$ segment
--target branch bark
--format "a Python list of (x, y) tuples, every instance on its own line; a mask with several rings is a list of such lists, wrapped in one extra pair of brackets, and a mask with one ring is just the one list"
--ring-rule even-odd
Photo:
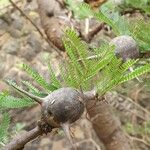
[(18, 136), (15, 138), (8, 144), (4, 147), (4, 150), (22, 150), (24, 148), (25, 144), (26, 144), (32, 140), (43, 134), (43, 132), (38, 126), (36, 127), (30, 131), (23, 134), (19, 136)]
[[(121, 125), (119, 121), (114, 115), (110, 105), (105, 101), (97, 101), (97, 102), (95, 100), (91, 101), (88, 101), (87, 104), (87, 110), (89, 115), (95, 131), (100, 140), (103, 142), (107, 150), (131, 150), (129, 142), (125, 134), (121, 128)], [(96, 102), (96, 105), (93, 104), (95, 104)], [(92, 108), (90, 107), (93, 106)]]
[(38, 4), (38, 8), (41, 21), (41, 23), (48, 39), (51, 43), (54, 46), (60, 50), (64, 51), (64, 47), (62, 41), (63, 33), (66, 27), (69, 26), (70, 26), (70, 20), (67, 20), (67, 17), (64, 15), (66, 14), (60, 15), (64, 17), (61, 18), (59, 14), (63, 13), (61, 7), (60, 3), (59, 3), (55, 0), (37, 0)]

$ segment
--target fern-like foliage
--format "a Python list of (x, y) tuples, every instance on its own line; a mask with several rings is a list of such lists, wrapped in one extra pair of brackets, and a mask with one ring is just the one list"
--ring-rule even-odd
[[(116, 35), (116, 36), (123, 35), (130, 35), (130, 31), (128, 27), (127, 17), (126, 19), (125, 17), (120, 15), (119, 12), (115, 11), (116, 10), (112, 11), (113, 10), (108, 7), (106, 7), (102, 6), (100, 11), (98, 12), (94, 12), (93, 10), (93, 17), (98, 20), (104, 22), (111, 27), (112, 27), (112, 29)], [(87, 8), (87, 5), (89, 5), (84, 3), (83, 2), (82, 7)], [(134, 29), (133, 31), (135, 31)]]
[[(117, 35), (119, 35), (119, 30), (118, 30), (116, 25), (115, 24), (108, 15), (105, 14), (101, 11), (98, 12), (98, 13), (93, 10), (92, 9), (87, 3), (81, 2), (83, 3), (78, 3), (75, 5), (74, 5), (74, 3), (69, 0), (68, 6), (69, 4), (70, 8), (75, 14), (78, 18), (83, 19), (89, 17), (93, 17), (100, 21), (104, 22), (111, 26), (113, 30), (116, 34)], [(75, 8), (77, 9), (74, 9), (74, 6), (75, 6), (76, 6)]]
[(121, 78), (120, 83), (126, 82), (126, 81), (134, 79), (136, 76), (139, 76), (147, 72), (150, 72), (150, 64), (146, 64), (146, 65), (136, 68), (134, 71), (128, 74), (127, 74)]
[(131, 21), (129, 21), (128, 26), (129, 29), (131, 34), (137, 42), (139, 45), (140, 50), (141, 52), (145, 52), (150, 51), (150, 35), (149, 37), (150, 33), (150, 22), (149, 20), (145, 22), (143, 19), (136, 19), (132, 21), (132, 24)]
[[(87, 3), (82, 3), (76, 4), (76, 9), (72, 9), (72, 6), (75, 6), (71, 3), (73, 2), (69, 2), (69, 6), (70, 6), (73, 12), (75, 12), (76, 16), (80, 16), (78, 17), (80, 18), (93, 17), (98, 20), (104, 22), (110, 26), (112, 27), (112, 29), (116, 35), (116, 36), (123, 35), (129, 35), (133, 37), (139, 44), (140, 49), (141, 51), (145, 51), (149, 50), (150, 44), (150, 35), (149, 37), (150, 31), (150, 23), (149, 21), (145, 22), (143, 21), (145, 20), (137, 19), (135, 21), (131, 21), (126, 18), (125, 17), (120, 15), (116, 8), (112, 2), (109, 2), (105, 4), (102, 6), (100, 11), (98, 12), (96, 12), (93, 10), (91, 8)], [(139, 5), (139, 1), (138, 0), (134, 2), (135, 1), (129, 0), (128, 0), (125, 5), (127, 4), (130, 5), (136, 4), (134, 5), (138, 6), (143, 6), (147, 8), (147, 0), (145, 2), (143, 1), (141, 5)], [(130, 4), (131, 3), (133, 4)], [(150, 12), (150, 9), (149, 10)], [(85, 15), (82, 15), (83, 14)]]
[[(87, 71), (89, 64), (88, 66), (88, 61), (86, 59), (88, 55), (87, 53), (87, 51), (88, 53), (86, 44), (83, 43), (77, 35), (75, 31), (73, 30), (68, 29), (67, 31), (66, 29), (64, 40), (63, 38), (65, 48), (69, 56), (69, 62), (66, 62), (67, 68), (66, 66), (64, 70), (61, 71), (64, 71), (63, 76), (65, 81), (67, 81), (67, 84), (71, 85), (69, 86), (79, 87), (84, 83), (82, 82), (85, 77), (85, 75)], [(80, 58), (82, 59), (80, 61), (76, 61)], [(73, 69), (74, 67), (75, 69), (75, 70)], [(67, 71), (67, 75), (66, 73)]]
[(39, 96), (43, 97), (48, 95), (48, 93), (44, 93), (40, 91), (28, 81), (22, 81), (23, 84), (28, 88), (29, 92), (30, 92), (35, 95), (38, 96)]
[(17, 108), (26, 107), (33, 105), (34, 103), (31, 99), (25, 98), (17, 98), (12, 96), (6, 95), (5, 96), (0, 94), (0, 105), (1, 109), (13, 108)]
[[(149, 64), (140, 67), (135, 69), (135, 71), (131, 72), (128, 71), (131, 66), (135, 64), (139, 60), (129, 60), (124, 63), (114, 55), (114, 51), (115, 47), (108, 44), (106, 44), (101, 48), (96, 48), (91, 52), (88, 51), (88, 47), (86, 43), (82, 41), (74, 30), (70, 29), (66, 29), (64, 38), (63, 39), (64, 45), (67, 53), (69, 57), (62, 65), (60, 68), (61, 68), (61, 73), (63, 80), (64, 87), (65, 86), (74, 87), (78, 89), (81, 88), (84, 90), (90, 90), (95, 84), (97, 87), (97, 91), (102, 95), (116, 86), (122, 83), (137, 77), (138, 76), (150, 71), (150, 67)], [(61, 87), (62, 87), (62, 83), (58, 80), (53, 71), (50, 64), (48, 64), (50, 75), (52, 80), (51, 84), (47, 83), (45, 79), (42, 77), (30, 67), (24, 64), (22, 68), (38, 83), (44, 88), (47, 90), (52, 91)], [(40, 93), (34, 86), (27, 82), (23, 82), (26, 84), (33, 94), (37, 95), (41, 94)], [(91, 59), (90, 60), (91, 54), (97, 56), (95, 59)]]
[(52, 84), (48, 83), (37, 71), (33, 69), (29, 66), (26, 64), (21, 64), (20, 67), (21, 68), (25, 71), (26, 71), (26, 74), (27, 72), (29, 76), (30, 76), (42, 87), (49, 93), (57, 89), (57, 87), (56, 87)]
[(10, 121), (10, 118), (8, 114), (6, 113), (4, 113), (2, 119), (2, 121), (0, 123), (0, 145), (4, 145), (2, 144), (5, 143), (7, 139), (8, 129)]
[[(17, 108), (30, 106), (34, 104), (34, 103), (31, 99), (26, 97), (24, 98), (19, 98), (8, 95), (10, 94), (8, 93), (1, 92), (0, 95), (0, 109), (3, 110), (9, 108)], [(7, 82), (11, 85), (17, 86), (16, 83), (10, 80), (7, 80)]]
[[(106, 93), (105, 92), (109, 91), (113, 88), (121, 83), (126, 82), (123, 79), (124, 75), (127, 74), (129, 75), (130, 73), (128, 70), (129, 68), (137, 62), (137, 60), (128, 60), (128, 61), (124, 63), (123, 64), (121, 59), (116, 59), (118, 58), (114, 57), (110, 60), (112, 61), (103, 69), (101, 77), (97, 85), (97, 88), (98, 90), (102, 95)], [(138, 76), (138, 74), (135, 74), (134, 78)]]
[(110, 11), (109, 7), (104, 7), (103, 5), (102, 10), (102, 12), (111, 19), (114, 24), (118, 30), (119, 31), (119, 35), (129, 35), (133, 37), (137, 42), (139, 46), (141, 52), (150, 51), (149, 49), (150, 47), (150, 36), (149, 38), (150, 30), (150, 21), (144, 21), (144, 19), (133, 19), (131, 20), (124, 17), (126, 16), (122, 16), (118, 13), (120, 12), (112, 11)]
[[(110, 45), (105, 46), (104, 52), (100, 51), (99, 50), (100, 53), (96, 52), (97, 59), (92, 60), (89, 59), (86, 44), (80, 40), (80, 39), (74, 30), (68, 29), (65, 33), (64, 44), (67, 52), (69, 56), (69, 60), (66, 62), (65, 73), (63, 73), (64, 79), (66, 81), (66, 85), (71, 86), (78, 88), (82, 87), (82, 89), (87, 90), (87, 87), (91, 87), (91, 82), (94, 81), (94, 82), (97, 86), (97, 90), (98, 90), (100, 94), (103, 94), (119, 84), (135, 78), (140, 75), (150, 71), (150, 65), (148, 64), (135, 69), (135, 71), (131, 72), (128, 71), (130, 67), (134, 65), (139, 60), (129, 60), (124, 63), (114, 55), (114, 49), (115, 48)], [(94, 49), (93, 52), (98, 50), (99, 49)]]
[(27, 81), (22, 81), (23, 84), (26, 85), (31, 93), (37, 93), (37, 94), (41, 92), (29, 82)]
[(121, 5), (119, 6), (123, 12), (123, 10), (132, 9), (138, 9), (144, 12), (145, 13), (150, 14), (150, 1), (148, 0), (125, 0), (125, 2)]
[[(65, 81), (67, 86), (70, 86), (78, 88), (82, 87), (85, 91), (89, 86), (90, 81), (91, 82), (93, 77), (97, 75), (98, 72), (102, 69), (110, 62), (112, 57), (114, 57), (114, 47), (108, 46), (103, 49), (103, 52), (102, 52), (98, 54), (98, 58), (94, 60), (87, 59), (89, 55), (87, 44), (82, 41), (81, 40), (78, 36), (76, 32), (73, 30), (67, 29), (65, 33), (65, 35), (64, 39), (63, 39), (66, 50), (69, 56), (69, 60), (65, 62), (65, 65), (63, 65), (67, 67), (62, 67), (62, 72), (64, 80)], [(93, 50), (93, 51), (94, 52), (96, 49)]]
[(53, 86), (57, 88), (55, 89), (61, 88), (62, 87), (61, 83), (57, 78), (54, 71), (53, 70), (50, 63), (49, 64), (49, 60), (48, 62), (47, 65), (48, 63), (48, 68), (50, 77), (50, 81)]

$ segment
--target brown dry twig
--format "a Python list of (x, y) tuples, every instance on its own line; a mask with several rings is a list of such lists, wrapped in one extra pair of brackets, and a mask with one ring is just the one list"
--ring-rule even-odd
[(38, 127), (36, 127), (28, 132), (25, 133), (20, 136), (18, 136), (15, 138), (8, 144), (3, 148), (6, 150), (22, 150), (24, 148), (25, 144), (26, 144), (30, 141), (34, 139), (43, 134), (42, 130), (37, 126)]
[[(97, 26), (87, 34), (85, 35), (80, 34), (81, 38), (85, 41), (89, 43), (90, 42), (91, 42), (95, 35), (99, 33), (104, 27), (105, 23), (101, 23), (101, 24)], [(81, 33), (81, 32), (80, 31), (80, 33)]]
[(144, 140), (136, 137), (130, 136), (128, 136), (130, 140), (131, 139), (133, 141), (139, 142), (144, 144), (148, 147), (150, 148), (150, 144), (148, 143)]
[(88, 37), (88, 41), (90, 42), (96, 34), (100, 32), (103, 28), (105, 24), (106, 23), (101, 23), (100, 25), (96, 27), (91, 31), (89, 32)]

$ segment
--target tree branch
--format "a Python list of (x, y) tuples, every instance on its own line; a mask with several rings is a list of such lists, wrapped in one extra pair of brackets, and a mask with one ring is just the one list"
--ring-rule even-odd
[[(114, 115), (112, 111), (111, 106), (105, 101), (96, 101), (98, 102), (92, 101), (88, 101), (87, 106), (87, 110), (89, 115), (95, 131), (100, 140), (103, 142), (107, 150), (131, 150), (129, 142), (125, 134), (121, 128), (121, 125), (119, 121)], [(91, 108), (91, 104), (92, 106), (94, 102), (95, 103), (97, 104), (92, 107), (94, 108)]]
[(20, 150), (24, 148), (25, 144), (26, 144), (32, 140), (43, 134), (43, 132), (38, 126), (36, 127), (30, 131), (23, 134), (15, 138), (8, 144), (4, 147), (4, 150)]
[[(96, 26), (93, 30), (88, 33), (87, 37), (85, 37), (85, 41), (87, 42), (91, 42), (91, 41), (94, 37), (94, 36), (100, 32), (103, 28), (105, 24), (106, 23), (101, 23), (100, 25)], [(84, 39), (84, 38), (83, 37), (83, 39)]]

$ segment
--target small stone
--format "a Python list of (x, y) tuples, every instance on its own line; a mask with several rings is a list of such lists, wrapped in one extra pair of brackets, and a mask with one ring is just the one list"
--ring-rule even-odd
[(8, 25), (4, 20), (0, 19), (0, 30), (5, 30), (8, 26)]
[(18, 75), (19, 70), (16, 68), (14, 67), (8, 71), (4, 77), (5, 79), (9, 79), (17, 81)]
[(0, 92), (7, 90), (9, 87), (6, 83), (2, 82), (0, 82)]
[(32, 59), (34, 59), (37, 54), (34, 50), (30, 45), (26, 45), (26, 46), (21, 48), (20, 53), (21, 57), (25, 58), (27, 61), (32, 61)]
[(40, 146), (43, 147), (50, 144), (50, 139), (48, 138), (43, 138), (40, 143)]
[(18, 52), (20, 48), (20, 42), (13, 38), (9, 38), (11, 39), (7, 40), (7, 42), (3, 45), (2, 50), (9, 54), (14, 55), (16, 55)]
[(20, 31), (11, 27), (9, 28), (8, 28), (7, 32), (12, 36), (10, 37), (17, 38), (21, 38), (22, 34)]
[(23, 27), (23, 20), (20, 16), (19, 14), (14, 13), (12, 14), (11, 15), (11, 19), (13, 20), (11, 25), (12, 25), (13, 28), (21, 31)]
[(6, 65), (0, 64), (0, 78), (2, 78), (4, 74), (5, 66)]
[(28, 43), (37, 54), (41, 49), (42, 48), (41, 45), (41, 41), (40, 43), (41, 40), (38, 34), (34, 32), (32, 32), (29, 36), (27, 40), (27, 45)]
[(1, 56), (0, 59), (0, 78), (2, 78), (4, 74), (5, 69), (5, 65), (4, 60), (1, 59)]

